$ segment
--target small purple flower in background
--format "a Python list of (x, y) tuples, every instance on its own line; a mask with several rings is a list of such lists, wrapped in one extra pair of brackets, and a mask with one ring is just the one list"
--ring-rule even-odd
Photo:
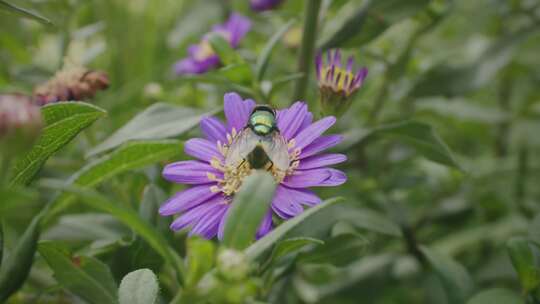
[(199, 74), (204, 73), (211, 69), (218, 67), (221, 63), (219, 58), (212, 48), (208, 40), (208, 35), (211, 33), (217, 33), (223, 36), (224, 39), (228, 41), (233, 48), (237, 48), (241, 40), (249, 30), (251, 26), (251, 23), (249, 19), (236, 13), (233, 13), (226, 23), (214, 26), (209, 34), (205, 35), (199, 44), (190, 45), (188, 49), (188, 57), (177, 62), (174, 67), (175, 72), (179, 75), (190, 74)]
[(274, 214), (283, 219), (289, 219), (302, 213), (305, 205), (309, 207), (320, 203), (321, 199), (306, 188), (321, 186), (336, 186), (346, 182), (346, 175), (341, 171), (326, 167), (345, 161), (347, 156), (340, 154), (320, 153), (342, 141), (341, 135), (321, 135), (336, 122), (334, 117), (326, 117), (316, 122), (312, 122), (313, 116), (304, 102), (296, 102), (291, 107), (280, 110), (275, 113), (266, 111), (249, 99), (243, 100), (237, 93), (227, 93), (224, 97), (224, 110), (227, 121), (226, 125), (215, 117), (207, 117), (201, 120), (201, 129), (206, 138), (196, 138), (188, 140), (185, 144), (185, 153), (198, 159), (173, 163), (166, 166), (163, 171), (164, 178), (172, 182), (191, 185), (191, 187), (178, 193), (160, 207), (159, 211), (162, 216), (181, 214), (171, 225), (171, 229), (176, 231), (190, 226), (190, 235), (197, 234), (209, 239), (217, 235), (221, 240), (230, 205), (244, 178), (250, 174), (253, 169), (248, 161), (238, 163), (240, 151), (254, 149), (248, 145), (249, 137), (259, 131), (266, 131), (263, 125), (257, 125), (251, 133), (252, 121), (260, 122), (270, 117), (275, 118), (275, 132), (269, 133), (271, 137), (270, 147), (277, 153), (276, 159), (282, 160), (279, 165), (265, 167), (274, 177), (279, 184), (272, 200), (270, 209), (264, 218), (257, 232), (258, 239), (271, 231), (273, 226), (272, 218)]
[(284, 0), (250, 0), (250, 4), (252, 9), (256, 11), (262, 11), (271, 10), (275, 8), (280, 5), (283, 1)]
[(320, 53), (317, 55), (315, 63), (316, 67), (316, 73), (321, 96), (321, 106), (324, 113), (330, 113), (338, 116), (343, 114), (350, 106), (352, 100), (351, 96), (361, 87), (368, 73), (368, 69), (365, 67), (360, 68), (356, 73), (353, 72), (354, 58), (350, 56), (345, 67), (342, 66), (341, 59), (341, 55), (339, 50), (327, 52), (327, 61), (325, 65)]

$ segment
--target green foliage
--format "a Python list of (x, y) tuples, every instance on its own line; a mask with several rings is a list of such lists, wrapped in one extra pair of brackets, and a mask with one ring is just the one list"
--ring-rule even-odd
[(98, 145), (94, 147), (87, 153), (87, 158), (117, 147), (131, 140), (151, 140), (168, 138), (178, 136), (188, 131), (194, 127), (199, 123), (201, 117), (211, 113), (199, 114), (196, 110), (189, 108), (179, 107), (161, 103), (156, 103), (140, 113)]
[(48, 158), (68, 143), (80, 132), (89, 126), (98, 119), (106, 114), (105, 110), (89, 104), (77, 102), (66, 102), (53, 104), (43, 107), (42, 112), (43, 118), (46, 124), (41, 136), (34, 145), (32, 149), (25, 155), (21, 156), (19, 160), (15, 164), (13, 177), (11, 181), (12, 185), (24, 185), (30, 183)]
[[(35, 303), (271, 303), (326, 303), (535, 304), (540, 302), (540, 198), (539, 181), (540, 56), (540, 4), (526, 0), (380, 0), (284, 1), (275, 9), (259, 13), (250, 9), (249, 0), (227, 1), (107, 1), (107, 0), (0, 1), (0, 94), (19, 93), (31, 96), (38, 86), (56, 76), (56, 94), (74, 96), (86, 92), (90, 74), (74, 79), (59, 69), (79, 64), (108, 74), (110, 87), (75, 101), (52, 103), (41, 108), (46, 127), (37, 142), (13, 158), (0, 154), (0, 302), (12, 304)], [(346, 69), (349, 56), (354, 57), (353, 73), (365, 65), (370, 72), (358, 92), (347, 100), (351, 105), (326, 134), (344, 134), (345, 140), (326, 153), (343, 153), (348, 160), (335, 166), (346, 174), (347, 182), (336, 187), (314, 187), (310, 189), (323, 201), (313, 207), (303, 203), (298, 215), (285, 221), (271, 204), (276, 187), (275, 180), (267, 174), (253, 173), (238, 184), (240, 191), (225, 199), (229, 209), (224, 226), (205, 226), (210, 229), (225, 228), (224, 240), (205, 240), (188, 233), (196, 223), (173, 232), (170, 224), (194, 209), (163, 217), (159, 207), (193, 185), (178, 185), (161, 176), (166, 164), (194, 159), (182, 151), (189, 138), (206, 138), (208, 131), (199, 129), (201, 118), (212, 115), (224, 122), (223, 95), (232, 92), (279, 110), (302, 98), (309, 106), (314, 121), (321, 119), (319, 82), (314, 72), (313, 54), (331, 49), (341, 49), (341, 67)], [(174, 76), (174, 65), (185, 57), (217, 56), (221, 63), (205, 73)], [(211, 31), (225, 22), (233, 11), (251, 19), (251, 29), (233, 48), (228, 33)], [(255, 238), (262, 219), (270, 209), (273, 213), (272, 230), (265, 237)], [(221, 179), (226, 176), (200, 173), (200, 178)], [(309, 164), (310, 159), (299, 159), (299, 167)], [(192, 45), (205, 48), (203, 54), (193, 50)], [(207, 150), (218, 146), (212, 139)]]
[[(181, 153), (182, 149), (182, 143), (174, 140), (164, 140), (160, 141), (134, 142), (127, 143), (113, 152), (91, 162), (72, 175), (67, 184), (90, 187), (94, 186), (118, 174), (131, 170), (144, 167), (159, 161), (165, 160)], [(73, 201), (74, 197), (67, 194), (63, 194), (56, 199), (51, 213), (55, 214), (66, 208), (68, 204)]]
[(514, 292), (506, 289), (498, 288), (488, 289), (477, 294), (468, 301), (467, 304), (520, 304), (524, 303), (522, 299)]
[(148, 269), (141, 269), (128, 273), (122, 280), (118, 291), (120, 304), (151, 304), (156, 303), (157, 297), (159, 291), (158, 280), (154, 273)]
[(246, 249), (255, 239), (255, 235), (263, 218), (270, 208), (270, 199), (273, 195), (277, 186), (273, 178), (270, 173), (263, 171), (257, 171), (245, 179), (238, 193), (236, 194), (229, 211), (224, 231), (223, 244), (228, 247), (239, 250)]
[(314, 207), (307, 210), (298, 216), (284, 223), (265, 236), (254, 243), (247, 248), (245, 252), (249, 258), (254, 259), (258, 258), (262, 254), (267, 250), (271, 248), (272, 246), (289, 232), (304, 221), (305, 221), (311, 216), (336, 203), (337, 203), (343, 200), (340, 198), (335, 198), (326, 201)]
[(41, 242), (39, 245), (39, 253), (51, 268), (53, 270), (55, 279), (65, 288), (90, 303), (98, 303), (111, 304), (118, 303), (117, 298), (117, 286), (107, 265), (92, 257), (80, 256), (73, 256), (68, 249), (61, 245), (53, 242)]
[[(0, 265), (0, 300), (5, 301), (9, 296), (20, 288), (26, 279), (31, 268), (39, 236), (40, 222), (44, 214), (43, 212), (34, 217), (33, 219), (19, 239), (14, 248)], [(2, 234), (2, 253), (3, 251), (3, 236)]]

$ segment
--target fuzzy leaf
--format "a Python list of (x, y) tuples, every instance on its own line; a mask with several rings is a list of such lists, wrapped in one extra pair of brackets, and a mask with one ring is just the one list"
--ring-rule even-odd
[(135, 140), (145, 140), (169, 138), (178, 136), (188, 131), (198, 125), (202, 117), (213, 114), (217, 111), (203, 113), (191, 108), (174, 106), (169, 104), (161, 103), (156, 103), (140, 113), (98, 145), (92, 148), (86, 155), (87, 158), (101, 153), (119, 146), (128, 141)]
[(272, 231), (256, 242), (248, 247), (245, 251), (248, 257), (252, 259), (256, 259), (263, 253), (270, 248), (278, 241), (294, 228), (315, 214), (338, 202), (344, 200), (340, 198), (333, 198), (328, 200), (327, 200), (318, 205), (306, 210), (299, 215), (283, 223)]
[(78, 102), (61, 102), (44, 106), (41, 111), (46, 125), (40, 137), (29, 152), (17, 161), (14, 168), (14, 174), (11, 183), (13, 185), (24, 185), (29, 184), (50, 156), (67, 144), (80, 132), (89, 126), (98, 119), (104, 116), (106, 112), (98, 107), (86, 103)]
[[(67, 184), (90, 187), (94, 186), (118, 174), (131, 170), (144, 167), (157, 162), (168, 159), (182, 152), (182, 143), (174, 140), (162, 140), (160, 141), (136, 142), (127, 143), (118, 149), (111, 153), (103, 156), (88, 164), (70, 177)], [(58, 213), (63, 210), (74, 200), (75, 196), (68, 193), (64, 193), (57, 198), (51, 211), (51, 216)]]
[(53, 242), (40, 242), (39, 247), (40, 255), (44, 258), (49, 266), (54, 271), (54, 276), (59, 283), (68, 290), (90, 303), (100, 304), (117, 303), (117, 287), (111, 272), (107, 265), (96, 259), (91, 257), (79, 256), (73, 256), (63, 247)]
[(119, 300), (120, 304), (152, 304), (156, 303), (159, 287), (157, 278), (151, 270), (147, 269), (138, 269), (140, 270), (133, 271), (124, 276), (120, 284), (119, 291)]
[(277, 185), (272, 176), (267, 172), (258, 170), (244, 180), (241, 187), (237, 193), (236, 193), (228, 214), (225, 228), (223, 241), (224, 245), (232, 248), (241, 250), (246, 248), (255, 239), (255, 235), (265, 215), (269, 209)]

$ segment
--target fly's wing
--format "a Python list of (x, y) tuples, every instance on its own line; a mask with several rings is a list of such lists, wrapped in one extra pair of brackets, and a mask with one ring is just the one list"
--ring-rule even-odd
[(225, 167), (236, 167), (240, 165), (242, 161), (246, 160), (248, 156), (254, 149), (257, 145), (259, 141), (259, 137), (249, 128), (246, 128), (236, 135), (228, 149), (225, 159)]
[(284, 172), (289, 168), (290, 162), (287, 143), (284, 137), (278, 132), (274, 132), (270, 138), (261, 142), (263, 148), (268, 157), (272, 162), (274, 167)]

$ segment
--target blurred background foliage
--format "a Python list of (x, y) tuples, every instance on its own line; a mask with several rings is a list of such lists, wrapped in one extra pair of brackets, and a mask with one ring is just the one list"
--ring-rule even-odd
[[(44, 18), (36, 20), (0, 7), (0, 93), (18, 92), (31, 94), (34, 87), (52, 77), (67, 60), (109, 73), (110, 87), (91, 101), (108, 114), (95, 110), (97, 123), (91, 124), (59, 152), (48, 159), (30, 187), (15, 190), (1, 189), (0, 210), (2, 223), (0, 248), (3, 276), (13, 283), (11, 291), (0, 278), (1, 296), (12, 294), (7, 303), (115, 303), (118, 284), (121, 303), (136, 303), (128, 296), (140, 288), (148, 292), (146, 301), (188, 303), (211, 301), (222, 303), (278, 303), (540, 303), (540, 148), (540, 2), (533, 0), (323, 0), (320, 7), (316, 46), (321, 49), (340, 48), (369, 69), (369, 76), (349, 111), (339, 119), (335, 129), (347, 138), (336, 150), (347, 154), (349, 160), (340, 167), (348, 173), (349, 181), (339, 188), (316, 190), (324, 199), (340, 195), (345, 201), (326, 208), (295, 226), (273, 252), (244, 269), (220, 261), (231, 257), (217, 243), (186, 239), (185, 233), (174, 234), (167, 229), (170, 219), (158, 217), (157, 207), (179, 188), (161, 180), (161, 166), (171, 160), (185, 159), (179, 142), (199, 131), (193, 128), (202, 113), (220, 111), (224, 92), (233, 91), (282, 108), (292, 103), (305, 1), (286, 1), (276, 10), (255, 14), (244, 0), (129, 0), (7, 0)], [(247, 80), (242, 73), (224, 69), (196, 77), (176, 77), (171, 66), (186, 54), (188, 44), (194, 43), (215, 24), (223, 21), (234, 10), (252, 18), (253, 26), (237, 53), (253, 67), (270, 38), (292, 19), (292, 26), (274, 48), (264, 78)], [(305, 97), (316, 114), (319, 90), (312, 72)], [(12, 259), (27, 239), (27, 256)], [(170, 125), (153, 130), (151, 125), (160, 120)], [(74, 187), (66, 189), (62, 181), (68, 180)], [(37, 219), (41, 229), (31, 230)], [(175, 140), (145, 142), (171, 137)], [(124, 143), (133, 138), (143, 142)]]

